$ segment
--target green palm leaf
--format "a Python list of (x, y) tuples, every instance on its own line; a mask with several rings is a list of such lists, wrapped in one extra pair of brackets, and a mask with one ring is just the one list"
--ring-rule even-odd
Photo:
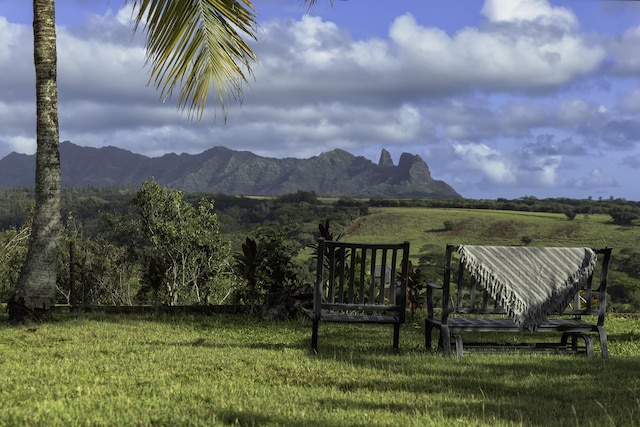
[(135, 30), (143, 23), (147, 39), (147, 62), (151, 64), (149, 84), (153, 83), (161, 92), (163, 102), (171, 96), (176, 87), (180, 88), (178, 109), (188, 108), (190, 118), (201, 118), (211, 88), (224, 111), (224, 99), (230, 96), (237, 100), (240, 96), (243, 83), (248, 83), (247, 75), (251, 75), (251, 62), (256, 61), (256, 57), (243, 36), (256, 40), (255, 10), (249, 0), (131, 0), (137, 11), (135, 18)]

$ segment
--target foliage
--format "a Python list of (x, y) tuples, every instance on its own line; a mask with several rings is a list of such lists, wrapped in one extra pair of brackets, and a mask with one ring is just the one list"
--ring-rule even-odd
[(613, 208), (609, 210), (609, 214), (612, 218), (613, 222), (618, 225), (632, 225), (634, 221), (640, 218), (640, 212), (634, 209), (625, 206)]
[(300, 190), (295, 193), (286, 194), (275, 198), (274, 203), (297, 203), (304, 202), (312, 204), (318, 204), (319, 202), (315, 192), (311, 191), (304, 191)]
[(93, 239), (83, 237), (83, 227), (69, 214), (62, 235), (62, 239), (57, 278), (57, 290), (64, 298), (61, 302), (75, 306), (82, 305), (131, 305), (135, 302), (140, 286), (139, 279), (139, 264), (130, 259), (127, 247), (107, 241), (103, 235)]
[(445, 220), (443, 224), (444, 230), (446, 231), (450, 231), (454, 230), (455, 226), (455, 224), (454, 222), (449, 220)]
[(259, 285), (259, 271), (263, 260), (262, 245), (258, 246), (256, 240), (246, 237), (245, 243), (242, 244), (242, 252), (234, 255), (235, 261), (236, 273), (246, 280), (246, 288), (243, 295), (238, 295), (237, 298), (255, 302), (260, 300)]
[(149, 242), (151, 250), (147, 253), (149, 265), (164, 266), (164, 276), (160, 279), (166, 291), (166, 304), (175, 305), (179, 303), (181, 293), (186, 292), (189, 296), (181, 299), (194, 300), (198, 303), (205, 303), (217, 276), (221, 276), (227, 271), (230, 251), (229, 245), (220, 237), (217, 217), (213, 209), (213, 202), (203, 199), (196, 208), (183, 200), (183, 193), (177, 190), (169, 190), (152, 181), (144, 183), (132, 202), (138, 213), (142, 234)]
[(287, 238), (288, 229), (284, 227), (258, 227), (254, 232), (254, 238), (247, 237), (242, 247), (242, 253), (236, 253), (234, 257), (236, 261), (236, 270), (246, 281), (247, 286), (244, 291), (238, 292), (237, 299), (253, 305), (261, 305), (268, 296), (280, 293), (290, 293), (305, 283), (310, 283), (309, 272), (297, 261), (297, 257), (302, 248), (300, 244)]
[(334, 234), (330, 230), (330, 223), (329, 219), (326, 219), (324, 224), (320, 223), (318, 226), (319, 234), (316, 238), (323, 238), (324, 240), (333, 241), (339, 241), (344, 236), (344, 232), (340, 232), (337, 236), (336, 235), (334, 240)]
[(8, 301), (18, 282), (20, 271), (26, 257), (27, 247), (27, 240), (29, 236), (30, 230), (29, 226), (24, 226), (20, 229), (10, 228), (4, 231), (0, 232), (0, 301)]
[[(531, 238), (530, 244), (542, 246), (614, 246), (610, 280), (615, 297), (611, 307), (617, 311), (640, 311), (639, 283), (640, 271), (634, 267), (640, 230), (637, 226), (619, 226), (613, 223), (609, 214), (610, 208), (627, 207), (633, 211), (640, 204), (619, 199), (593, 200), (553, 199), (524, 199), (491, 201), (471, 200), (454, 201), (420, 200), (395, 200), (395, 207), (376, 207), (367, 202), (344, 198), (337, 200), (318, 200), (317, 204), (298, 200), (297, 192), (286, 202), (270, 198), (237, 197), (219, 194), (215, 196), (215, 211), (222, 236), (231, 241), (234, 254), (240, 252), (247, 236), (246, 230), (288, 226), (285, 239), (308, 249), (298, 252), (295, 262), (305, 263), (304, 274), (314, 269), (313, 250), (315, 239), (323, 234), (317, 218), (330, 218), (330, 230), (326, 219), (321, 222), (327, 237), (366, 242), (398, 242), (399, 236), (411, 240), (412, 260), (435, 281), (442, 278), (444, 247), (446, 243), (471, 244), (519, 245), (524, 243), (523, 238)], [(121, 252), (107, 276), (115, 287), (116, 264), (131, 264), (133, 303), (150, 303), (165, 298), (163, 281), (157, 289), (153, 287), (151, 278), (159, 279), (158, 268), (165, 272), (164, 262), (153, 267), (149, 240), (139, 234), (136, 213), (131, 211), (130, 199), (136, 193), (132, 188), (106, 187), (102, 188), (65, 189), (62, 196), (64, 212), (71, 212), (76, 227), (81, 227), (81, 238), (90, 242), (76, 244), (78, 257), (88, 250), (86, 271), (104, 272), (95, 263), (104, 258), (113, 258), (116, 252)], [(0, 190), (0, 224), (9, 224), (16, 219), (16, 213), (23, 209), (23, 214), (16, 226), (6, 225), (1, 230), (21, 230), (28, 219), (28, 208), (33, 199), (33, 191), (26, 189)], [(209, 294), (211, 301), (227, 301), (238, 285), (235, 277), (228, 268), (225, 273), (217, 278)], [(195, 208), (201, 200), (212, 196), (205, 193), (186, 193), (182, 198)], [(359, 217), (359, 202), (369, 205), (367, 217)], [(565, 221), (568, 207), (579, 213), (573, 221)], [(58, 286), (64, 289), (68, 269), (65, 257), (63, 277)], [(0, 270), (0, 284), (15, 283)], [(450, 231), (442, 230), (444, 221), (451, 221), (456, 226)], [(108, 255), (105, 248), (88, 249), (88, 246), (112, 245)], [(68, 243), (63, 242), (62, 253), (68, 258)], [(501, 210), (510, 204), (516, 211)], [(425, 207), (439, 203), (443, 208)], [(86, 280), (94, 280), (89, 273)], [(464, 208), (454, 208), (458, 203)]]
[(527, 246), (532, 243), (533, 239), (529, 236), (522, 236), (521, 239), (522, 244), (525, 246)]
[(408, 282), (407, 287), (407, 306), (410, 310), (411, 314), (411, 319), (414, 320), (417, 311), (425, 306), (428, 278), (425, 272), (421, 268), (417, 267), (410, 263), (409, 266)]
[[(314, 233), (314, 243), (308, 245), (308, 247), (312, 249), (312, 259), (317, 261), (319, 254), (319, 246), (317, 242), (321, 238), (327, 241), (338, 241), (342, 239), (345, 236), (346, 232), (340, 232), (334, 239), (334, 235), (330, 230), (330, 222), (327, 218), (324, 223), (318, 223), (318, 232)], [(335, 265), (331, 268), (329, 258), (326, 251), (323, 255), (323, 264), (327, 267), (327, 271), (332, 271), (336, 272), (340, 271), (339, 265), (346, 262), (351, 255), (349, 250), (341, 250), (335, 252), (333, 261)]]
[(219, 2), (148, 0), (130, 0), (136, 8), (137, 12), (134, 17), (135, 29), (142, 23), (144, 27), (148, 60), (151, 65), (151, 75), (150, 79), (161, 92), (164, 99), (168, 98), (175, 89), (180, 89), (179, 108), (188, 108), (190, 114), (201, 118), (211, 86), (219, 102), (224, 106), (224, 98), (229, 95), (237, 98), (241, 93), (241, 83), (247, 81), (243, 66), (250, 70), (250, 62), (257, 60), (244, 36), (256, 40), (255, 12), (249, 0)]

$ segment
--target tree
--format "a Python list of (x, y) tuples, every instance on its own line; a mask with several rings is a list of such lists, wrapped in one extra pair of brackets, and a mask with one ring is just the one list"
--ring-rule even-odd
[(36, 79), (36, 109), (37, 113), (36, 126), (37, 142), (35, 188), (35, 206), (27, 255), (14, 294), (10, 300), (7, 308), (11, 319), (17, 321), (31, 316), (37, 320), (46, 317), (54, 301), (56, 290), (56, 276), (58, 249), (58, 240), (60, 229), (60, 170), (57, 77), (57, 61), (54, 0), (34, 0), (34, 17), (33, 21), (34, 41), (34, 60)]
[[(220, 103), (224, 107), (224, 98), (230, 95), (235, 98), (240, 95), (242, 82), (247, 81), (242, 66), (248, 69), (255, 56), (240, 34), (255, 39), (256, 27), (254, 10), (250, 0), (130, 0), (138, 11), (135, 20), (135, 31), (142, 22), (146, 32), (147, 55), (151, 68), (151, 80), (165, 99), (170, 96), (175, 88), (181, 86), (178, 108), (187, 108), (191, 117), (201, 118), (210, 87), (214, 90)], [(38, 321), (46, 318), (54, 302), (56, 290), (56, 273), (60, 229), (60, 166), (57, 83), (57, 61), (55, 19), (55, 0), (33, 0), (34, 61), (36, 78), (37, 140), (35, 190), (35, 208), (27, 255), (14, 293), (8, 305), (9, 318), (19, 322), (28, 316)]]
[(207, 289), (213, 278), (222, 274), (229, 265), (230, 246), (220, 238), (217, 218), (213, 210), (213, 201), (202, 200), (197, 207), (185, 202), (181, 191), (167, 189), (154, 182), (144, 182), (133, 202), (139, 214), (142, 233), (149, 240), (152, 250), (149, 258), (153, 266), (164, 266), (164, 271), (158, 272), (166, 291), (166, 305), (174, 305), (178, 304), (181, 293), (190, 292), (193, 300), (199, 303), (206, 302)]
[(614, 207), (609, 210), (609, 214), (613, 220), (614, 224), (626, 226), (633, 225), (634, 221), (640, 218), (640, 212), (636, 209), (629, 207), (624, 206), (622, 207)]

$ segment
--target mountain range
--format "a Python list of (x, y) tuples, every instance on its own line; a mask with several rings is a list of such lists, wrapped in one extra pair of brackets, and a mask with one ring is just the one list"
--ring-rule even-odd
[[(387, 150), (383, 148), (377, 164), (361, 156), (355, 156), (341, 149), (336, 149), (307, 159), (287, 158), (280, 159), (263, 157), (247, 151), (236, 151), (223, 147), (215, 147), (198, 154), (168, 154), (152, 158), (112, 146), (100, 148), (84, 147), (65, 141), (60, 144), (62, 187), (68, 187), (140, 185), (142, 181), (152, 179), (167, 187), (180, 189), (186, 192), (204, 192), (234, 195), (253, 195), (274, 196), (302, 191), (314, 191), (318, 196), (331, 197), (349, 196), (353, 197), (438, 198), (456, 199), (462, 197), (446, 182), (432, 179), (428, 164), (418, 156), (403, 152), (396, 166)], [(33, 187), (35, 174), (35, 155), (20, 154), (13, 152), (0, 160), (0, 188)]]

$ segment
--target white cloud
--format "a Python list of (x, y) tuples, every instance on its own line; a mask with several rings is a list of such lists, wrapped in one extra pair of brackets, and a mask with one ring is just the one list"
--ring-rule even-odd
[(36, 147), (36, 139), (35, 134), (32, 136), (14, 136), (9, 138), (8, 143), (12, 148), (12, 150), (18, 153), (31, 154), (35, 153)]
[(598, 106), (581, 99), (562, 99), (558, 104), (556, 111), (556, 116), (561, 123), (567, 125), (574, 125), (584, 123), (588, 123), (594, 120), (598, 120), (598, 116), (600, 116), (602, 112)]
[[(396, 19), (390, 28), (390, 38), (398, 51), (397, 57), (404, 65), (404, 74), (412, 77), (411, 82), (427, 88), (434, 83), (451, 91), (472, 87), (497, 90), (548, 88), (564, 83), (577, 76), (592, 72), (598, 67), (605, 54), (598, 46), (590, 46), (575, 33), (560, 31), (549, 31), (549, 37), (540, 37), (540, 29), (505, 26), (488, 27), (484, 29), (464, 28), (451, 37), (442, 30), (420, 26), (411, 15), (405, 15)], [(420, 70), (417, 76), (411, 70)]]
[(618, 185), (615, 179), (611, 176), (603, 174), (601, 168), (594, 168), (589, 175), (582, 177), (578, 179), (572, 184), (575, 188), (588, 190), (593, 189), (600, 188), (617, 187)]
[[(636, 70), (633, 60), (624, 61), (639, 44), (635, 28), (606, 43), (582, 31), (574, 12), (542, 0), (486, 0), (482, 12), (487, 20), (451, 32), (420, 22), (421, 16), (406, 14), (389, 18), (388, 32), (372, 38), (353, 40), (344, 28), (315, 16), (262, 22), (256, 50), (255, 79), (244, 93), (243, 105), (230, 104), (226, 123), (220, 111), (209, 108), (201, 122), (190, 122), (175, 109), (175, 100), (160, 103), (160, 94), (147, 84), (142, 34), (133, 35), (129, 8), (88, 17), (84, 26), (58, 27), (61, 139), (88, 146), (116, 145), (139, 153), (157, 156), (169, 151), (195, 153), (217, 145), (273, 157), (307, 157), (341, 147), (357, 155), (365, 153), (376, 162), (381, 148), (387, 148), (396, 160), (402, 152), (418, 153), (428, 162), (435, 178), (464, 186), (471, 197), (479, 185), (490, 183), (492, 187), (516, 191), (521, 186), (544, 189), (586, 182), (571, 166), (571, 158), (600, 158), (602, 147), (624, 149), (640, 146), (640, 91), (626, 88), (615, 104), (610, 93), (600, 99), (602, 89), (593, 78), (608, 79), (605, 60), (615, 58), (619, 73)], [(1, 157), (13, 150), (33, 153), (35, 115), (30, 25), (12, 24), (0, 17), (0, 152)], [(633, 157), (623, 163), (633, 167)]]
[(548, 0), (486, 0), (480, 12), (492, 22), (511, 22), (534, 21), (541, 21), (546, 24), (556, 25), (560, 25), (572, 28), (577, 25), (577, 20), (574, 14), (570, 10), (560, 7), (554, 7), (550, 5)]
[(452, 144), (455, 152), (468, 167), (482, 172), (484, 177), (494, 184), (502, 186), (514, 185), (517, 181), (513, 165), (510, 161), (497, 151), (484, 144), (456, 144)]
[(452, 36), (439, 29), (420, 25), (412, 15), (406, 14), (395, 19), (390, 26), (388, 41), (377, 38), (356, 42), (334, 24), (315, 17), (305, 17), (298, 21), (274, 21), (264, 24), (260, 42), (256, 47), (260, 61), (256, 66), (256, 80), (252, 86), (257, 99), (289, 103), (296, 97), (325, 99), (332, 98), (350, 102), (375, 103), (398, 103), (408, 100), (418, 100), (433, 96), (444, 97), (476, 89), (486, 91), (532, 90), (556, 88), (576, 78), (596, 70), (605, 56), (601, 47), (588, 44), (578, 33), (550, 28), (551, 23), (539, 28), (535, 26), (530, 29), (506, 25), (477, 28), (465, 28)]
[(640, 71), (640, 58), (638, 55), (638, 46), (640, 46), (640, 25), (626, 30), (622, 35), (611, 39), (609, 49), (614, 62), (614, 71), (622, 75), (627, 75), (636, 76)]
[(10, 59), (13, 51), (21, 46), (22, 41), (27, 38), (25, 26), (8, 22), (6, 18), (0, 16), (0, 32), (3, 36), (2, 41), (0, 44), (0, 61), (6, 61)]

